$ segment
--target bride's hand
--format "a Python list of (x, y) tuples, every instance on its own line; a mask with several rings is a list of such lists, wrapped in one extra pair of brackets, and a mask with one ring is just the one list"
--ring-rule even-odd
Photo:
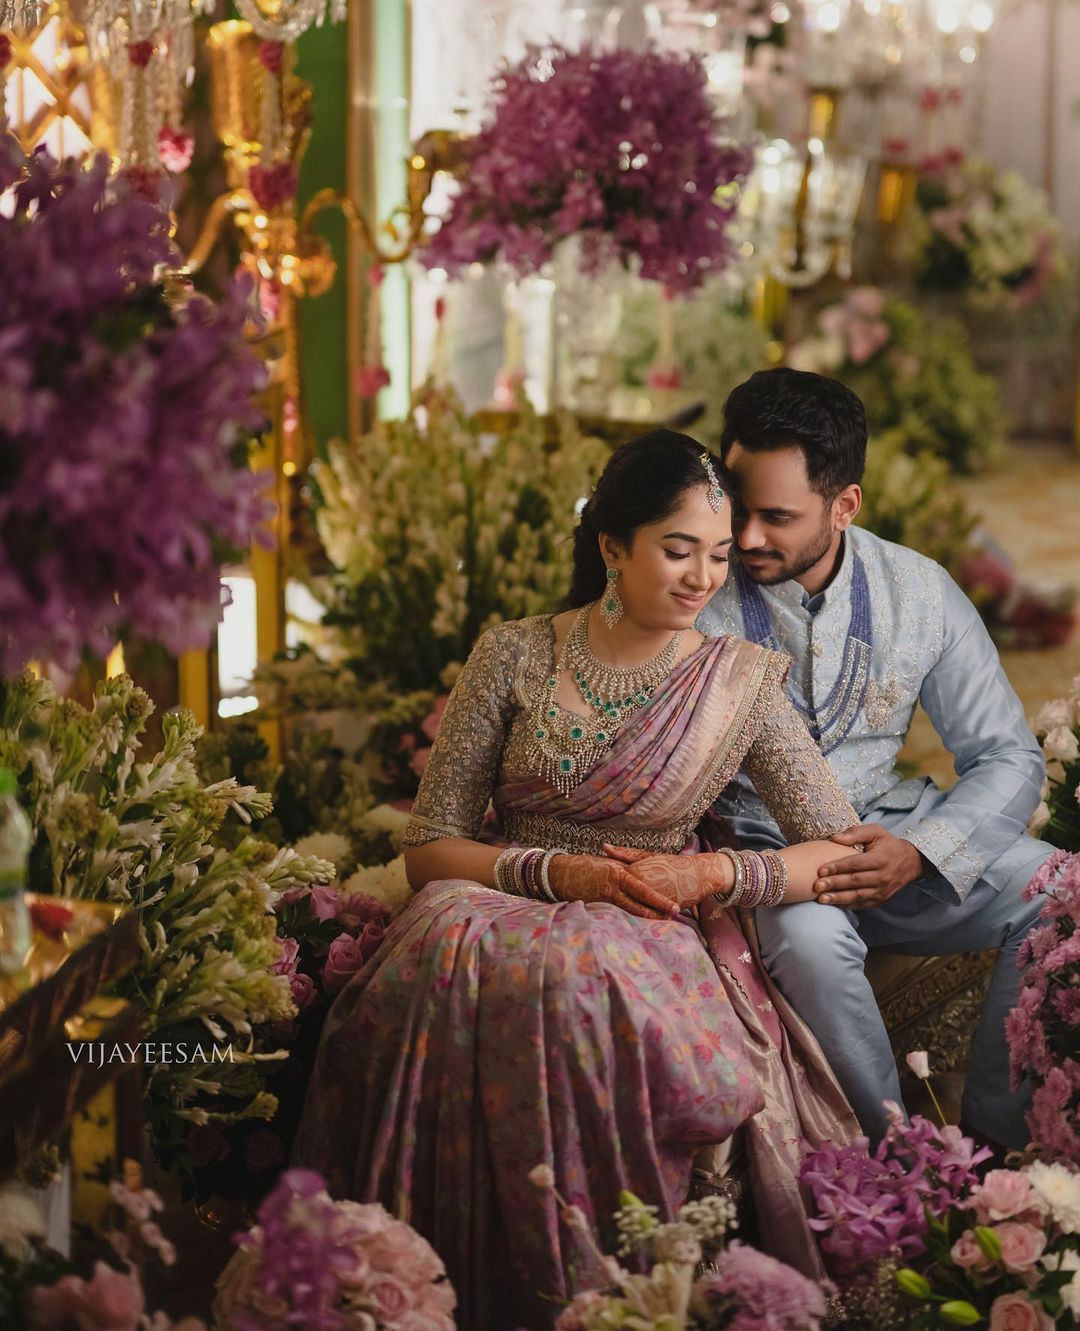
[(634, 879), (658, 891), (679, 910), (690, 908), (709, 896), (730, 889), (732, 874), (725, 856), (660, 854), (638, 849), (604, 845), (605, 855), (627, 866)]
[(549, 881), (556, 895), (563, 901), (604, 902), (616, 905), (634, 915), (650, 919), (671, 919), (678, 908), (672, 905), (671, 899), (612, 859), (597, 856), (562, 854), (551, 859), (549, 866)]

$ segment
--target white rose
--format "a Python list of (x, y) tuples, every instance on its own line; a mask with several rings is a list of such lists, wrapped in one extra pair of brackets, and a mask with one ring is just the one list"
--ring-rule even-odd
[(1080, 1233), (1080, 1175), (1062, 1164), (1048, 1164), (1038, 1161), (1027, 1167), (1026, 1171), (1032, 1186), (1046, 1205), (1054, 1219), (1065, 1233)]
[(1073, 707), (1068, 699), (1055, 699), (1043, 705), (1037, 714), (1032, 727), (1036, 734), (1044, 734), (1061, 727), (1070, 728), (1073, 722)]
[(1050, 811), (1045, 799), (1040, 801), (1027, 825), (1027, 831), (1033, 835), (1044, 829), (1050, 819)]
[(1080, 756), (1080, 744), (1074, 731), (1069, 727), (1062, 725), (1048, 731), (1042, 742), (1043, 749), (1048, 758), (1058, 760), (1064, 763), (1072, 762)]

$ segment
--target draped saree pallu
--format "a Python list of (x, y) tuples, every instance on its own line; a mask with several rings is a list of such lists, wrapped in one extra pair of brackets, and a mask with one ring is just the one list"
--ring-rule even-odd
[[(695, 1152), (744, 1126), (751, 1183), (765, 1246), (812, 1275), (821, 1270), (796, 1183), (800, 1141), (847, 1140), (856, 1130), (849, 1109), (809, 1034), (770, 985), (741, 921), (712, 902), (673, 921), (644, 921), (608, 904), (537, 903), (455, 879), (428, 884), (393, 924), (379, 952), (339, 995), (329, 1016), (301, 1127), (295, 1159), (325, 1173), (332, 1194), (382, 1202), (429, 1238), (446, 1263), (469, 1331), (543, 1331), (575, 1289), (603, 1281), (581, 1236), (560, 1222), (552, 1197), (527, 1181), (534, 1165), (550, 1164), (559, 1189), (606, 1238), (623, 1188), (670, 1214), (686, 1199)], [(551, 621), (546, 616), (490, 630), (477, 646), (450, 699), (407, 835), (416, 844), (448, 836), (477, 837), (490, 798), (508, 842), (600, 854), (604, 841), (671, 852), (704, 848), (694, 832), (714, 798), (742, 764), (798, 840), (827, 835), (857, 821), (781, 689), (787, 659), (732, 638), (708, 642), (677, 666), (648, 705), (627, 723), (601, 760), (566, 797), (528, 770), (528, 703), (536, 677), (551, 672)]]

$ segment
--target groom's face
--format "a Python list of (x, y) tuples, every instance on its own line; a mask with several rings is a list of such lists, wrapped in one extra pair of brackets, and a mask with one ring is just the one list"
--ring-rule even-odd
[(755, 583), (771, 585), (794, 579), (812, 581), (818, 572), (832, 567), (839, 549), (842, 528), (837, 523), (836, 500), (828, 501), (810, 486), (802, 451), (796, 446), (752, 453), (735, 442), (724, 459), (734, 481), (732, 521), (738, 560)]

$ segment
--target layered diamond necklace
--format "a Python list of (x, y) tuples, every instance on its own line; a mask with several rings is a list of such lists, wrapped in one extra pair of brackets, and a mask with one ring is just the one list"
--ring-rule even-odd
[[(536, 771), (566, 797), (605, 752), (627, 720), (650, 701), (657, 687), (670, 673), (677, 659), (682, 633), (677, 631), (659, 654), (638, 666), (622, 669), (605, 664), (593, 654), (588, 641), (589, 604), (582, 608), (568, 633), (552, 674), (548, 676), (530, 719), (532, 730), (530, 757)], [(593, 715), (580, 717), (561, 709), (554, 699), (563, 672), (571, 673), (576, 690)]]

